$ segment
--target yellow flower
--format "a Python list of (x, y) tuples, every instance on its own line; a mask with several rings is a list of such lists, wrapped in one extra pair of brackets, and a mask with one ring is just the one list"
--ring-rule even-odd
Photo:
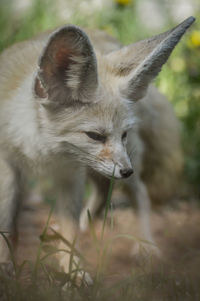
[(196, 30), (192, 32), (191, 35), (190, 40), (191, 38), (191, 44), (195, 47), (199, 47), (200, 45), (200, 31)]
[(124, 6), (131, 4), (132, 0), (115, 0), (116, 3)]
[(175, 57), (171, 59), (171, 69), (176, 72), (181, 72), (185, 69), (186, 65), (184, 60), (180, 57)]
[(110, 35), (113, 36), (115, 36), (115, 33), (112, 26), (107, 25), (102, 28), (102, 29)]

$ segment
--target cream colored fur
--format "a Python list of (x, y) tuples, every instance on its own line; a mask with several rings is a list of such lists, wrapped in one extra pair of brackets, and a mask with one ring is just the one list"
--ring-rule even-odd
[[(94, 215), (104, 200), (108, 185), (107, 181), (99, 176), (94, 176), (97, 183), (105, 190), (99, 192), (96, 201), (90, 201), (81, 214), (83, 193), (87, 166), (106, 177), (111, 177), (115, 167), (115, 179), (131, 176), (125, 181), (129, 186), (132, 196), (138, 203), (140, 210), (141, 222), (145, 238), (153, 242), (148, 219), (151, 198), (162, 198), (171, 196), (174, 184), (181, 167), (181, 154), (179, 142), (179, 126), (170, 104), (152, 87), (148, 88), (150, 81), (156, 76), (185, 31), (195, 20), (191, 17), (174, 29), (153, 38), (122, 48), (118, 42), (99, 31), (86, 33), (75, 26), (66, 26), (58, 29), (52, 35), (44, 34), (31, 40), (16, 44), (3, 52), (0, 57), (0, 159), (2, 163), (0, 189), (0, 230), (12, 231), (16, 209), (23, 177), (28, 174), (41, 174), (50, 178), (55, 187), (57, 202), (57, 210), (60, 216), (62, 232), (67, 238), (72, 238), (75, 234), (79, 218), (82, 230), (87, 227), (87, 206)], [(68, 258), (60, 260), (67, 271)], [(130, 176), (134, 168), (134, 175)]]

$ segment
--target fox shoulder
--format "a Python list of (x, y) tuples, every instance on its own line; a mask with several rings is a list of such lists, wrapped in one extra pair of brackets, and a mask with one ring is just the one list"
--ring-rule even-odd
[(0, 78), (0, 100), (2, 101), (10, 98), (16, 90), (30, 73), (34, 71), (37, 66), (38, 59), (43, 48), (45, 44), (45, 41), (40, 39), (33, 39), (35, 40), (30, 40), (17, 43), (5, 50), (3, 52), (0, 56), (0, 71), (1, 69)]

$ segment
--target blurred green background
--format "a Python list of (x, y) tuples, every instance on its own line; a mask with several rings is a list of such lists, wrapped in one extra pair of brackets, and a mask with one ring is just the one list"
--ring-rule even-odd
[(157, 79), (156, 84), (160, 90), (164, 93), (173, 104), (175, 111), (181, 122), (182, 136), (182, 142), (185, 155), (185, 166), (184, 168), (186, 181), (189, 185), (191, 193), (195, 196), (200, 196), (200, 88), (200, 5), (199, 1), (191, 0), (186, 1), (156, 0), (90, 0), (86, 1), (78, 0), (71, 1), (67, 0), (16, 0), (10, 1), (4, 0), (0, 0), (0, 51), (11, 44), (31, 37), (39, 32), (67, 23), (72, 23), (81, 26), (103, 29), (118, 39), (125, 44), (131, 43), (135, 41), (161, 32), (170, 28), (192, 14), (196, 17), (196, 21), (192, 28), (178, 45)]

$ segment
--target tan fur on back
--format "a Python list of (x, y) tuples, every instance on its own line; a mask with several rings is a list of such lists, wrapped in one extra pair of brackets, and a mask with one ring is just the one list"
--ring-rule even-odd
[(140, 134), (145, 146), (144, 149), (144, 161), (142, 171), (142, 176), (148, 187), (150, 195), (153, 201), (159, 203), (169, 199), (175, 192), (177, 187), (179, 177), (182, 170), (183, 160), (180, 144), (180, 126), (178, 121), (174, 114), (172, 106), (163, 95), (158, 92), (158, 90), (151, 86), (147, 95), (140, 103), (139, 108), (139, 114), (141, 121)]
[(43, 43), (35, 41), (29, 42), (24, 42), (18, 43), (7, 49), (3, 53), (0, 57), (0, 68), (1, 72), (0, 77), (0, 101), (10, 98), (15, 90), (19, 87), (21, 83), (34, 69), (33, 69), (37, 64), (38, 58), (44, 45)]

